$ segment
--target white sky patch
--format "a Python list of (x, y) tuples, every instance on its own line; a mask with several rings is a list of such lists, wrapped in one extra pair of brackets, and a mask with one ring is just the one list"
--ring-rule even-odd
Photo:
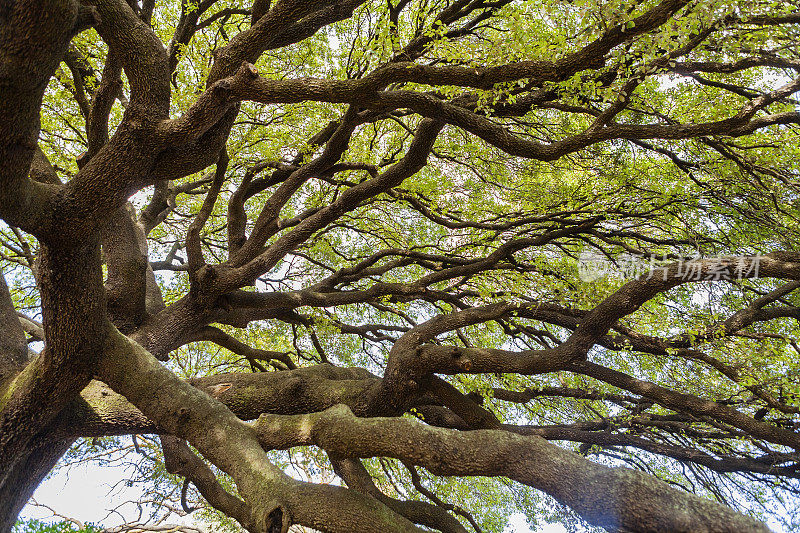
[[(141, 492), (138, 487), (127, 487), (124, 480), (131, 476), (127, 468), (122, 466), (100, 467), (96, 465), (84, 464), (57, 471), (41, 484), (33, 496), (36, 501), (52, 508), (60, 514), (88, 523), (98, 524), (107, 527), (113, 527), (137, 519), (140, 511), (131, 503), (141, 497)], [(544, 524), (535, 530), (530, 529), (523, 514), (515, 513), (509, 517), (509, 522), (502, 533), (566, 533), (566, 528), (559, 524)], [(53, 517), (51, 512), (45, 508), (28, 505), (22, 511), (20, 519), (39, 519), (47, 522), (60, 520)], [(172, 516), (167, 522), (171, 523), (195, 524), (190, 515), (185, 517)], [(142, 515), (142, 521), (147, 517), (146, 510)], [(112, 510), (121, 505), (116, 512)]]
[(527, 525), (524, 515), (520, 513), (515, 513), (509, 517), (509, 522), (503, 532), (503, 533), (566, 533), (567, 529), (562, 524), (545, 524), (539, 527), (535, 532)]
[[(48, 506), (61, 515), (76, 519), (82, 522), (109, 527), (115, 527), (131, 521), (147, 521), (149, 509), (144, 509), (142, 514), (133, 502), (141, 499), (142, 492), (138, 486), (127, 486), (125, 481), (131, 477), (130, 467), (120, 466), (100, 466), (92, 464), (81, 464), (57, 470), (38, 487), (33, 497), (36, 502)], [(46, 522), (62, 520), (53, 516), (51, 511), (45, 508), (29, 504), (22, 511), (19, 520), (38, 519)], [(173, 514), (166, 522), (170, 523), (193, 524), (192, 516), (182, 517)]]

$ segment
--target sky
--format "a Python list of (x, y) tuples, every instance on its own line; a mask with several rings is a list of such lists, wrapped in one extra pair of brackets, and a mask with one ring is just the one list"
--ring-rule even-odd
[[(137, 518), (138, 510), (131, 504), (124, 505), (115, 512), (113, 508), (125, 502), (136, 499), (140, 493), (138, 487), (127, 487), (119, 481), (129, 476), (125, 468), (120, 466), (102, 467), (89, 464), (84, 464), (57, 471), (42, 483), (34, 495), (34, 499), (39, 503), (47, 505), (60, 514), (86, 522), (101, 524), (105, 527), (113, 527)], [(522, 514), (512, 516), (503, 533), (566, 533), (567, 529), (559, 524), (541, 526), (536, 531), (528, 527)], [(44, 508), (29, 505), (21, 512), (20, 519), (35, 518), (47, 521), (51, 520), (53, 516), (51, 511)], [(182, 519), (176, 516), (170, 523), (194, 524), (190, 516)], [(769, 521), (768, 525), (775, 531), (783, 531), (776, 521)]]
[[(139, 512), (133, 504), (127, 504), (113, 511), (116, 506), (137, 498), (140, 492), (137, 487), (127, 487), (119, 480), (124, 480), (128, 475), (125, 468), (120, 466), (102, 467), (89, 464), (84, 464), (57, 471), (44, 481), (34, 494), (34, 501), (48, 506), (58, 513), (85, 522), (98, 523), (106, 527), (113, 527), (137, 518)], [(560, 525), (546, 525), (534, 531), (527, 526), (523, 515), (519, 514), (512, 517), (503, 533), (566, 533), (566, 529)], [(20, 519), (34, 518), (48, 521), (54, 517), (52, 511), (42, 507), (37, 507), (29, 504), (22, 512)], [(183, 523), (192, 524), (191, 520), (188, 516)], [(181, 523), (177, 516), (171, 523)]]

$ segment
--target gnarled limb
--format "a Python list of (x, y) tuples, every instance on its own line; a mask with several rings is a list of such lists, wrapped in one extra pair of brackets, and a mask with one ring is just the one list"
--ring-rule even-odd
[(523, 437), (500, 431), (486, 430), (459, 432), (426, 426), (414, 421), (398, 419), (360, 419), (344, 406), (338, 406), (317, 414), (288, 416), (262, 415), (255, 425), (260, 440), (266, 449), (316, 444), (329, 452), (354, 457), (388, 456), (421, 466), (438, 475), (502, 475), (545, 491), (575, 510), (590, 523), (615, 531), (688, 531), (719, 532), (769, 531), (764, 525), (720, 505), (682, 492), (639, 472), (624, 468), (609, 468), (591, 462), (536, 437)]
[(115, 331), (110, 334), (99, 369), (104, 380), (134, 403), (147, 417), (172, 434), (186, 439), (210, 461), (233, 477), (244, 500), (251, 506), (255, 531), (262, 532), (275, 523), (283, 524), (280, 531), (285, 532), (291, 522), (333, 532), (371, 531), (374, 523), (381, 523), (386, 531), (419, 531), (413, 525), (373, 499), (339, 487), (317, 485), (295, 481), (269, 462), (252, 428), (237, 418), (223, 405), (201, 391), (178, 379), (140, 346)]

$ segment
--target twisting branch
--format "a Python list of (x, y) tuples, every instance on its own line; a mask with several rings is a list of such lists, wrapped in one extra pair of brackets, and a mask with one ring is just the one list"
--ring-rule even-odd
[[(721, 526), (720, 531), (768, 531), (765, 526), (741, 515), (732, 514), (726, 507), (681, 492), (660, 481), (633, 470), (600, 466), (536, 437), (522, 437), (505, 432), (486, 430), (458, 433), (401, 419), (358, 419), (345, 406), (338, 406), (321, 413), (289, 417), (262, 415), (255, 426), (260, 440), (267, 449), (314, 444), (332, 453), (345, 453), (353, 457), (389, 456), (424, 467), (433, 473), (444, 475), (502, 475), (545, 491), (576, 510), (590, 523), (612, 529), (650, 531), (704, 528), (706, 523), (694, 523), (696, 512), (712, 514)], [(626, 521), (631, 506), (642, 506), (648, 510), (636, 515), (648, 517), (648, 523)], [(566, 478), (579, 482), (584, 487), (597, 487), (595, 490), (577, 492), (559, 481)], [(662, 507), (649, 504), (654, 499), (669, 499), (673, 505)]]

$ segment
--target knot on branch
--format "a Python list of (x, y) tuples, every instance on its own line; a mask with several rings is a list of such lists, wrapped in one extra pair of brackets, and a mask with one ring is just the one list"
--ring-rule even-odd
[(459, 350), (452, 346), (451, 350), (451, 357), (453, 358), (455, 366), (459, 369), (465, 371), (469, 371), (472, 366), (472, 362), (470, 358), (463, 356), (459, 353)]
[(182, 426), (188, 423), (191, 415), (189, 409), (185, 407), (182, 407), (176, 411), (176, 421), (179, 426)]
[(286, 533), (291, 523), (290, 514), (285, 506), (273, 500), (268, 503), (259, 511), (260, 517), (256, 518), (256, 530), (260, 533)]
[(254, 79), (258, 77), (258, 71), (256, 67), (252, 64), (248, 62), (243, 62), (236, 75), (243, 77), (247, 79)]

